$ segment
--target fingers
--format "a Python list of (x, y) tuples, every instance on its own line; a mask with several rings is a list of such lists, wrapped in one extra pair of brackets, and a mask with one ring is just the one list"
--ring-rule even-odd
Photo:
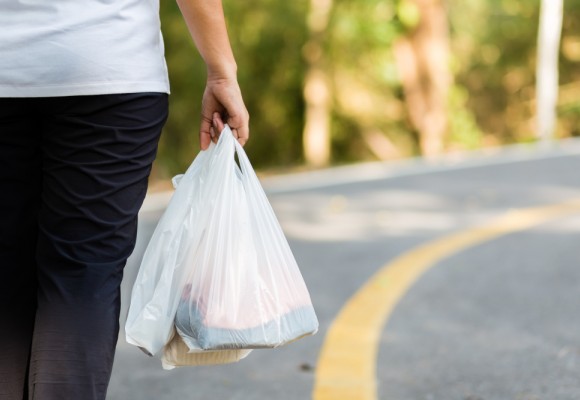
[[(202, 150), (206, 150), (209, 146), (210, 141), (216, 143), (221, 133), (224, 129), (225, 125), (221, 116), (219, 113), (215, 112), (212, 119), (212, 123), (207, 133), (202, 131), (201, 135), (201, 146)], [(244, 131), (236, 128), (231, 128), (232, 134), (241, 145), (244, 146), (248, 139), (248, 133), (245, 133), (246, 137), (239, 133)], [(249, 132), (246, 128), (245, 132)]]
[(209, 146), (211, 139), (212, 120), (207, 118), (202, 115), (202, 118), (200, 130), (200, 146), (202, 150), (206, 150)]
[(206, 87), (203, 95), (201, 107), (202, 108), (201, 113), (200, 140), (200, 146), (202, 150), (207, 150), (212, 140), (213, 142), (217, 141), (217, 136), (215, 130), (213, 127), (213, 112), (224, 110), (216, 99), (209, 87)]
[(239, 142), (242, 146), (245, 145), (249, 138), (249, 114), (243, 101), (239, 87), (237, 87), (228, 100), (224, 105), (228, 113), (228, 117), (227, 122)]
[(222, 132), (225, 127), (224, 123), (219, 113), (215, 112), (213, 115), (213, 126), (216, 131), (217, 129), (218, 135)]
[[(221, 115), (217, 112), (214, 112), (212, 118), (212, 125), (210, 129), (211, 139), (214, 143), (217, 143), (217, 139), (218, 140), (221, 133), (224, 129), (225, 128), (225, 124), (223, 120)], [(232, 129), (232, 133), (237, 140), (238, 138), (236, 131)]]
[[(238, 124), (243, 128), (238, 128), (234, 127), (237, 120), (236, 118), (228, 118), (228, 123), (231, 129), (234, 136), (242, 146), (248, 141), (249, 135), (248, 123), (242, 124)], [(212, 124), (210, 128), (210, 132), (211, 140), (215, 143), (219, 137), (219, 136), (225, 127), (224, 121), (222, 117), (219, 112), (214, 112), (212, 118)]]
[(228, 123), (232, 129), (239, 143), (243, 146), (245, 145), (249, 138), (249, 116), (244, 106), (244, 112), (241, 114), (237, 114), (229, 119)]

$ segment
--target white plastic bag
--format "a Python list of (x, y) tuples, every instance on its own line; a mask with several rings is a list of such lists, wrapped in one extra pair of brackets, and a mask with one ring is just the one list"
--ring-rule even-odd
[[(227, 351), (279, 346), (317, 331), (318, 323), (309, 295), (297, 265), (271, 207), (244, 151), (226, 125), (217, 144), (211, 144), (209, 149), (200, 153), (180, 180), (175, 193), (157, 227), (146, 251), (133, 290), (126, 326), (127, 341), (142, 348), (153, 355), (166, 345), (164, 360), (168, 360), (180, 343), (172, 340), (174, 328), (190, 352), (223, 350)], [(234, 152), (238, 156), (240, 167), (235, 163)], [(248, 354), (240, 351), (238, 359)]]

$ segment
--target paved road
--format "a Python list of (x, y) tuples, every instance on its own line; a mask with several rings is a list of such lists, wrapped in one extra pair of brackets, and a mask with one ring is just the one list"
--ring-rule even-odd
[[(310, 290), (321, 324), (320, 333), (280, 349), (255, 351), (239, 364), (163, 371), (157, 359), (151, 359), (125, 343), (121, 334), (108, 400), (216, 399), (221, 400), (304, 400), (312, 398), (320, 352), (331, 323), (348, 300), (382, 267), (395, 258), (433, 240), (481, 224), (512, 210), (558, 203), (580, 197), (580, 144), (571, 142), (565, 147), (540, 151), (516, 149), (494, 155), (437, 163), (411, 162), (383, 165), (370, 165), (265, 181), (269, 194)], [(376, 375), (379, 400), (580, 400), (580, 297), (580, 212), (462, 249), (435, 264), (403, 296), (380, 333)], [(123, 296), (125, 306), (142, 252), (160, 213), (146, 210), (141, 216), (137, 248), (127, 267)]]

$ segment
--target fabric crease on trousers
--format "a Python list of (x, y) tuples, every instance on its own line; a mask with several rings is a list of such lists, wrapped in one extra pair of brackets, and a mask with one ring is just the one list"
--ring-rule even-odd
[(124, 266), (135, 245), (138, 212), (144, 199), (152, 163), (156, 155), (159, 136), (167, 117), (168, 96), (161, 92), (107, 95), (45, 98), (0, 98), (0, 298), (0, 400), (105, 400), (119, 330), (120, 288)]

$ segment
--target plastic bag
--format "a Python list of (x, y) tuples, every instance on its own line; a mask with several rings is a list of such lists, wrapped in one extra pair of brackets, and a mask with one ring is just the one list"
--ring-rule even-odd
[[(200, 153), (178, 183), (176, 191), (158, 225), (147, 248), (133, 290), (126, 326), (127, 341), (140, 347), (150, 354), (155, 354), (164, 346), (175, 346), (174, 329), (190, 352), (276, 347), (317, 331), (318, 323), (307, 289), (279, 224), (244, 151), (226, 125), (217, 144), (211, 144), (209, 149)], [(234, 152), (238, 156), (240, 167), (235, 163)]]

